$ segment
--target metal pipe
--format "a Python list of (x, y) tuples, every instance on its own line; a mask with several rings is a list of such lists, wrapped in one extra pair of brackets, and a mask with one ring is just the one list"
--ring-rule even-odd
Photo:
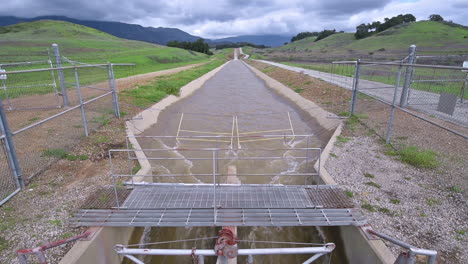
[(352, 94), (350, 110), (350, 114), (351, 116), (354, 115), (356, 101), (360, 75), (360, 61), (359, 58), (356, 64), (355, 72), (353, 80)]
[(127, 255), (122, 255), (125, 257), (129, 259), (135, 263), (138, 264), (146, 264), (137, 258), (131, 255), (125, 254)]
[(109, 85), (112, 92), (112, 100), (114, 111), (115, 116), (118, 118), (120, 118), (120, 112), (118, 99), (118, 95), (116, 86), (114, 73), (112, 64), (110, 63), (108, 63), (108, 73)]
[(0, 206), (1, 206), (5, 203), (15, 195), (19, 192), (20, 192), (21, 189), (19, 188), (17, 189), (9, 195), (2, 200), (0, 202)]
[[(362, 61), (361, 59), (360, 64), (365, 65), (367, 64), (384, 65), (407, 66), (425, 68), (445, 69), (456, 70), (467, 70), (467, 68), (455, 66), (449, 66), (435, 65), (415, 64), (402, 63), (388, 62), (380, 62)], [(356, 64), (356, 61), (345, 61), (343, 62), (332, 62), (335, 64)]]
[(213, 200), (214, 218), (214, 225), (216, 225), (217, 219), (217, 212), (216, 195), (216, 151), (213, 151), (212, 153), (213, 165), (212, 163), (213, 169)]
[[(409, 92), (411, 85), (411, 81), (413, 74), (413, 67), (411, 66), (406, 66), (406, 68), (404, 82), (400, 100), (400, 107), (404, 108), (407, 107), (408, 103)], [(408, 64), (413, 65), (415, 61), (416, 46), (415, 45), (411, 45), (409, 51), (408, 60)]]
[[(58, 72), (58, 76), (61, 89), (61, 93), (64, 107), (68, 107), (69, 105), (69, 101), (68, 99), (66, 87), (64, 75), (62, 67), (61, 58), (59, 49), (58, 45), (54, 43), (53, 45), (52, 43), (52, 49), (53, 47), (56, 63), (56, 68)], [(47, 69), (52, 71), (55, 69)]]
[(320, 254), (316, 254), (310, 258), (303, 262), (303, 264), (309, 264), (316, 260), (320, 257), (326, 254), (324, 253), (318, 253)]
[(79, 80), (78, 69), (76, 68), (75, 67), (74, 72), (75, 78), (77, 91), (79, 102), (81, 114), (85, 136), (88, 137), (89, 135), (87, 124), (87, 122), (85, 110), (82, 98), (80, 85)]
[[(38, 72), (54, 70), (62, 70), (78, 68), (87, 68), (101, 66), (106, 66), (109, 64), (94, 64), (92, 65), (88, 65), (60, 67), (56, 67), (52, 69), (48, 68), (36, 69), (26, 70), (12, 71), (1, 73), (4, 74), (17, 74), (34, 72)], [(134, 66), (137, 64), (125, 63), (113, 63), (110, 65), (117, 66)]]
[(386, 144), (388, 144), (390, 143), (391, 133), (392, 128), (394, 119), (395, 108), (397, 97), (398, 89), (400, 81), (402, 70), (402, 66), (399, 66), (399, 69), (397, 75), (397, 80), (395, 86), (394, 94), (392, 104), (390, 116), (387, 130), (386, 139)]
[[(194, 251), (191, 249), (148, 249), (130, 248), (126, 248), (121, 245), (116, 245), (115, 249), (118, 254), (125, 255), (154, 255), (177, 256), (190, 256), (194, 255), (196, 256), (200, 255), (207, 256), (218, 256), (214, 249), (198, 249)], [(238, 249), (238, 255), (244, 256), (253, 255), (272, 255), (295, 254), (313, 254), (330, 253), (334, 250), (335, 246), (333, 243), (329, 243), (324, 246), (320, 247), (287, 248), (266, 248), (244, 249)]]
[(14, 176), (17, 188), (23, 189), (25, 186), (21, 168), (19, 163), (15, 146), (13, 138), (14, 134), (11, 132), (5, 111), (4, 109), (2, 100), (0, 98), (0, 130), (5, 137), (5, 146), (8, 158), (12, 172)]

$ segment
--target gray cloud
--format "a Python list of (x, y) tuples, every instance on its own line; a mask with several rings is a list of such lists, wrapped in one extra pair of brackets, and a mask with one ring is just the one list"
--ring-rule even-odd
[(356, 25), (397, 15), (401, 13), (412, 13), (419, 19), (427, 19), (427, 16), (434, 13), (441, 14), (445, 19), (464, 24), (468, 24), (468, 5), (466, 0), (398, 0), (288, 0), (174, 0), (136, 0), (128, 1), (106, 0), (76, 0), (72, 1), (54, 0), (16, 0), (4, 2), (0, 11), (0, 15), (10, 15), (24, 17), (30, 17), (46, 15), (61, 15), (79, 19), (119, 21), (157, 27), (177, 27), (192, 34), (211, 38), (247, 34), (295, 34), (302, 31), (315, 31), (334, 28), (340, 30), (351, 31), (355, 29)]

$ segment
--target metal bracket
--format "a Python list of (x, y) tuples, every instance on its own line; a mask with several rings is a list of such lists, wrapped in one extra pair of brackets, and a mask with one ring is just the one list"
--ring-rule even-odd
[(380, 240), (380, 238), (374, 235), (367, 231), (372, 230), (373, 230), (371, 226), (369, 224), (365, 224), (365, 225), (360, 226), (361, 231), (363, 232), (368, 240)]

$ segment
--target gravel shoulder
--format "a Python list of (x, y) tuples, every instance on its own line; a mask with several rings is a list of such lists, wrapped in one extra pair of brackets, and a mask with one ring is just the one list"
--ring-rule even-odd
[[(388, 108), (371, 100), (360, 99), (358, 112), (363, 114), (358, 122), (347, 121), (344, 130), (325, 165), (326, 169), (335, 180), (364, 212), (374, 229), (418, 247), (436, 250), (439, 252), (438, 263), (466, 263), (468, 242), (468, 187), (467, 174), (468, 141), (430, 125), (406, 114), (396, 112), (392, 142), (391, 146), (385, 145), (380, 136), (385, 129), (388, 118)], [(303, 74), (290, 71), (258, 62), (246, 61), (251, 65), (294, 90), (306, 98), (320, 105), (328, 111), (338, 114), (349, 109), (349, 91)], [(387, 155), (411, 145), (435, 151), (437, 155), (438, 167), (431, 169), (417, 168), (403, 162), (396, 156)], [(388, 244), (391, 251), (397, 256), (400, 251), (399, 247)]]

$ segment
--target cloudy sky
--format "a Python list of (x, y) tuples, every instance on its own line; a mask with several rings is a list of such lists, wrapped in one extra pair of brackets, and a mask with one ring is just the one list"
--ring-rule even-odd
[(7, 16), (33, 17), (44, 15), (62, 15), (78, 19), (118, 21), (156, 27), (176, 27), (194, 35), (210, 38), (218, 38), (237, 35), (260, 34), (280, 34), (293, 35), (303, 31), (319, 31), (323, 29), (332, 29), (348, 31), (354, 31), (357, 24), (380, 20), (400, 14), (412, 13), (419, 20), (424, 20), (431, 14), (440, 14), (447, 20), (452, 20), (457, 23), (468, 25), (468, 0), (316, 0), (129, 0), (125, 1), (117, 0), (8, 0), (3, 2), (0, 11), (0, 15)]

